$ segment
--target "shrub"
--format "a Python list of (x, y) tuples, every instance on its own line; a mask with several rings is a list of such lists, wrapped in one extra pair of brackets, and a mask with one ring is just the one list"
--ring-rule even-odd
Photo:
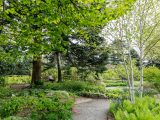
[(128, 98), (129, 95), (127, 90), (122, 90), (116, 89), (114, 90), (106, 90), (106, 97), (110, 99), (124, 99)]
[(49, 83), (45, 85), (45, 89), (60, 90), (64, 90), (74, 92), (83, 90), (86, 86), (86, 83), (85, 82), (75, 81), (65, 81), (61, 83)]
[[(120, 65), (117, 65), (115, 69), (117, 74), (119, 75), (120, 79), (122, 79), (122, 77), (127, 79), (127, 75), (124, 67), (122, 64), (118, 64)], [(135, 60), (131, 61), (133, 62), (133, 66), (134, 78), (135, 80), (139, 80), (139, 71), (137, 66), (136, 65), (136, 61)]]
[(160, 90), (160, 69), (156, 67), (148, 67), (144, 69), (144, 80), (148, 81), (152, 83), (153, 83), (154, 86), (159, 90)]
[(159, 82), (160, 84), (160, 69), (156, 67), (148, 67), (144, 69), (144, 78), (146, 81), (155, 82)]
[(105, 86), (101, 85), (99, 85), (92, 83), (81, 81), (65, 81), (62, 83), (49, 83), (45, 85), (44, 89), (60, 90), (63, 90), (68, 91), (74, 93), (78, 95), (82, 95), (83, 97), (83, 94), (87, 94), (88, 92), (92, 93), (96, 93), (105, 94)]
[(0, 75), (0, 86), (5, 86), (5, 81), (6, 83), (5, 78), (6, 77), (1, 77)]
[(103, 71), (102, 78), (105, 80), (109, 80), (120, 79), (119, 76), (114, 69), (110, 69), (108, 70), (104, 72)]
[(116, 120), (122, 120), (123, 117), (123, 120), (159, 120), (160, 118), (160, 103), (157, 103), (155, 99), (153, 98), (147, 97), (143, 97), (145, 98), (136, 98), (136, 102), (135, 103), (131, 103), (129, 100), (125, 100), (121, 103), (119, 102), (115, 102), (111, 104), (110, 108), (110, 112), (112, 113)]
[(22, 76), (18, 76), (15, 75), (11, 76), (5, 76), (5, 80), (6, 84), (17, 84), (26, 83), (30, 83), (31, 79), (31, 77), (26, 75)]
[(70, 79), (73, 80), (77, 80), (78, 78), (78, 69), (75, 67), (70, 67), (69, 72), (70, 76), (71, 74)]
[(107, 87), (114, 86), (127, 86), (127, 81), (123, 82), (119, 80), (115, 81), (117, 82), (112, 82), (112, 80), (107, 80), (109, 81), (105, 81)]
[(44, 83), (45, 82), (41, 80), (37, 80), (36, 82), (35, 80), (35, 86), (39, 85), (43, 85)]
[(42, 74), (42, 79), (47, 80), (49, 79), (47, 78), (51, 75), (52, 75), (54, 80), (57, 80), (58, 78), (57, 74), (58, 74), (56, 69), (54, 68), (50, 68), (52, 69), (45, 70)]

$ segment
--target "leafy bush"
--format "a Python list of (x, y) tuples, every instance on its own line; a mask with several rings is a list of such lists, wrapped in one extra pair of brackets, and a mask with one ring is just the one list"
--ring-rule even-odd
[(91, 82), (95, 82), (96, 80), (96, 76), (95, 72), (89, 72), (84, 79), (87, 81)]
[(116, 89), (114, 90), (106, 90), (106, 97), (110, 99), (123, 99), (128, 98), (129, 95), (127, 90), (122, 90)]
[(65, 81), (62, 83), (49, 83), (45, 85), (44, 89), (60, 90), (64, 90), (74, 93), (78, 95), (83, 95), (83, 93), (85, 94), (89, 92), (92, 93), (99, 93), (104, 94), (105, 92), (105, 86), (101, 85), (99, 85), (92, 83), (81, 81)]
[(17, 92), (18, 93), (14, 95), (19, 96), (28, 96), (43, 97), (47, 97), (45, 96), (49, 97), (53, 97), (53, 96), (59, 99), (64, 98), (62, 99), (66, 98), (64, 99), (69, 99), (70, 96), (68, 92), (64, 91), (57, 91), (51, 90), (37, 89), (27, 89), (29, 90), (25, 90)]
[(160, 84), (160, 69), (156, 67), (148, 67), (144, 69), (144, 78), (146, 81), (155, 82), (159, 82)]
[(35, 80), (35, 86), (39, 85), (43, 85), (44, 83), (45, 82), (41, 80), (37, 80), (36, 82)]
[[(120, 64), (116, 66), (115, 70), (118, 75), (119, 75), (120, 79), (125, 78), (127, 79), (127, 75), (124, 67), (122, 64)], [(137, 66), (136, 65), (136, 61), (135, 60), (131, 61), (133, 62), (133, 66), (134, 78), (135, 80), (139, 80), (139, 71)]]
[(77, 81), (65, 81), (61, 83), (49, 83), (45, 85), (46, 90), (47, 89), (58, 90), (64, 90), (71, 91), (76, 92), (74, 91), (79, 91), (83, 90), (86, 86), (87, 85), (83, 82)]
[(108, 81), (104, 81), (107, 87), (114, 86), (127, 86), (127, 81), (123, 82), (119, 80), (114, 81), (112, 80), (106, 80)]
[(160, 90), (160, 69), (156, 67), (148, 67), (144, 69), (144, 80), (148, 81), (154, 84), (155, 87), (159, 90)]
[(78, 69), (75, 67), (70, 67), (69, 72), (70, 76), (71, 74), (70, 79), (73, 80), (77, 80), (78, 76)]
[(5, 76), (5, 80), (6, 84), (17, 84), (26, 83), (30, 83), (31, 79), (31, 77), (26, 75), (27, 76), (23, 75), (25, 76), (19, 76), (13, 75), (15, 76)]
[(134, 103), (132, 103), (128, 100), (124, 100), (122, 103), (118, 102), (113, 102), (110, 107), (110, 112), (112, 113), (116, 120), (122, 120), (123, 117), (123, 120), (159, 120), (160, 118), (160, 103), (157, 103), (155, 99), (153, 98), (147, 97), (143, 97), (145, 98), (136, 98), (136, 102)]
[(45, 70), (42, 74), (42, 79), (47, 80), (48, 80), (48, 78), (50, 75), (53, 76), (53, 79), (56, 80), (58, 79), (57, 73), (58, 74), (56, 69), (52, 68), (51, 69)]
[(143, 94), (145, 96), (151, 96), (155, 95), (159, 93), (156, 89), (148, 88), (146, 89), (144, 89)]
[(119, 76), (114, 69), (110, 69), (108, 70), (104, 72), (103, 71), (102, 78), (105, 80), (109, 80), (120, 79)]
[(0, 76), (0, 86), (5, 86), (5, 78)]

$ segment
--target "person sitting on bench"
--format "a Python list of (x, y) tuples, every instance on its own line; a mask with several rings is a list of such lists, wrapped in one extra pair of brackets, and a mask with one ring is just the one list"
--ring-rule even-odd
[(51, 74), (49, 77), (49, 81), (53, 82), (54, 80)]

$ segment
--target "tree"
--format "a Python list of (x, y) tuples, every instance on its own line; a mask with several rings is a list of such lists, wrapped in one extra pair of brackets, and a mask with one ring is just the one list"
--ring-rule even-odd
[[(85, 28), (90, 27), (94, 28), (99, 26), (103, 26), (103, 25), (110, 20), (115, 19), (121, 15), (127, 10), (128, 10), (130, 6), (134, 1), (130, 0), (130, 1), (126, 0), (117, 2), (118, 3), (112, 2), (110, 3), (114, 5), (118, 5), (116, 8), (108, 5), (110, 4), (104, 0), (98, 1), (94, 1), (88, 0), (83, 1), (75, 0), (76, 1), (68, 0), (64, 1), (58, 0), (59, 1), (51, 0), (22, 0), (18, 1), (14, 0), (2, 0), (7, 5), (7, 9), (4, 10), (2, 16), (4, 20), (9, 20), (8, 24), (2, 27), (2, 31), (6, 32), (2, 35), (7, 34), (7, 36), (13, 35), (12, 41), (14, 41), (17, 46), (21, 46), (22, 48), (26, 48), (26, 54), (33, 56), (33, 65), (32, 82), (33, 84), (41, 78), (40, 74), (41, 72), (41, 55), (45, 53), (57, 50), (59, 51), (63, 50), (61, 43), (63, 39), (61, 35), (63, 34), (68, 35), (77, 30), (85, 31)], [(3, 28), (7, 27), (8, 32)], [(8, 40), (6, 37), (6, 41), (8, 45)]]
[[(139, 61), (140, 81), (140, 97), (142, 97), (143, 91), (143, 74), (144, 62), (148, 53), (159, 41), (159, 18), (160, 20), (159, 13), (159, 4), (160, 2), (156, 0), (137, 0), (131, 10), (125, 15), (116, 21), (112, 22), (112, 24), (108, 27), (110, 30), (107, 37), (111, 41), (115, 40), (119, 40), (120, 42), (119, 46), (117, 46), (120, 50), (121, 55), (126, 56), (125, 54), (127, 53), (130, 66), (128, 70), (125, 66), (126, 70), (126, 71), (130, 70), (130, 76), (127, 72), (128, 76), (129, 81), (133, 81), (131, 82), (132, 90), (134, 87), (134, 75), (132, 61), (133, 57), (131, 54), (131, 50), (134, 48), (137, 52), (139, 56), (138, 61)], [(111, 26), (120, 26), (119, 29), (116, 29)], [(124, 61), (126, 61), (125, 56), (123, 60)]]
[(108, 60), (109, 49), (108, 48), (104, 46), (105, 42), (103, 38), (98, 35), (98, 34), (94, 32), (94, 29), (91, 33), (91, 35), (88, 35), (89, 38), (87, 40), (85, 37), (76, 35), (71, 36), (71, 41), (68, 48), (67, 53), (67, 58), (70, 65), (71, 63), (71, 66), (78, 68), (79, 72), (82, 72), (83, 70), (83, 74), (85, 71), (87, 76), (87, 70), (88, 72), (95, 71), (96, 73), (97, 79), (99, 79), (99, 75), (98, 74), (103, 72), (106, 68), (105, 65), (107, 64)]
[(160, 41), (159, 34), (159, 30), (160, 30), (158, 26), (159, 26), (160, 22), (160, 13), (159, 8), (160, 2), (156, 0), (138, 0), (136, 5), (135, 6), (137, 9), (134, 11), (138, 14), (136, 14), (135, 24), (137, 27), (138, 28), (136, 32), (139, 33), (134, 37), (136, 38), (135, 43), (137, 47), (139, 50), (139, 54), (140, 58), (139, 62), (140, 76), (140, 97), (142, 97), (143, 93), (143, 76), (144, 62), (148, 53), (152, 48), (153, 47)]

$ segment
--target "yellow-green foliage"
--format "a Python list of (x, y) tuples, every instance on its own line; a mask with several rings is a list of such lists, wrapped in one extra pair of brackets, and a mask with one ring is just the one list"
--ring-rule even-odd
[(160, 69), (156, 67), (148, 67), (144, 69), (144, 79), (148, 81), (155, 82), (159, 82), (160, 84)]
[(111, 80), (116, 79), (120, 79), (118, 74), (117, 74), (115, 70), (111, 69), (108, 70), (104, 72), (103, 71), (102, 78), (105, 80)]
[(69, 72), (71, 76), (70, 75), (71, 79), (72, 80), (77, 80), (78, 78), (78, 69), (75, 67), (71, 67), (69, 70)]
[(54, 80), (57, 80), (58, 76), (57, 74), (58, 74), (56, 69), (54, 68), (50, 68), (52, 69), (49, 69), (43, 72), (42, 75), (42, 79), (43, 79), (47, 80), (50, 75), (53, 76)]
[(160, 69), (156, 67), (148, 67), (144, 69), (144, 80), (151, 82), (157, 89), (158, 90), (160, 90)]
[[(127, 76), (126, 71), (124, 65), (118, 64), (120, 65), (117, 65), (115, 69), (117, 74), (121, 77), (123, 77), (127, 79)], [(136, 65), (136, 61), (133, 60), (132, 63), (133, 61), (133, 66), (134, 78), (135, 80), (139, 80), (139, 71), (137, 66)], [(129, 68), (129, 65), (126, 66)]]
[(115, 102), (111, 104), (110, 111), (114, 116), (116, 120), (123, 120), (121, 119), (126, 120), (160, 120), (160, 103), (157, 103), (155, 99), (150, 97), (146, 97), (142, 98), (136, 98), (136, 102), (135, 103), (131, 103), (129, 100), (125, 100), (121, 103), (115, 103)]
[(30, 83), (31, 81), (31, 76), (23, 75), (24, 76), (19, 76), (13, 75), (15, 76), (5, 76), (5, 83), (8, 84), (13, 84), (26, 83)]

